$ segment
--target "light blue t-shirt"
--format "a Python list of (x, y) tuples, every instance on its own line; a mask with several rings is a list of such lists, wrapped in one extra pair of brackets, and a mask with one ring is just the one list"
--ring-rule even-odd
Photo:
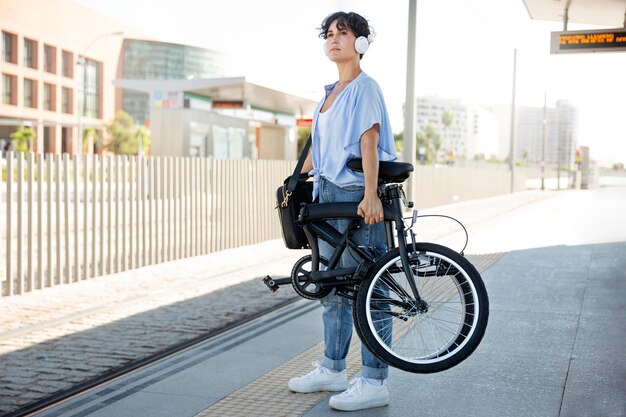
[(313, 195), (314, 199), (318, 193), (318, 183), (321, 176), (341, 187), (352, 185), (364, 185), (364, 174), (351, 171), (346, 165), (349, 160), (361, 157), (360, 137), (376, 123), (380, 126), (378, 149), (378, 157), (380, 161), (392, 161), (396, 159), (396, 150), (388, 114), (381, 90), (377, 83), (363, 71), (336, 97), (332, 105), (324, 114), (327, 119), (326, 132), (325, 137), (320, 137), (318, 130), (318, 120), (323, 103), (337, 83), (325, 86), (325, 96), (318, 105), (314, 113), (312, 124), (312, 160), (314, 169), (308, 173), (313, 176), (315, 181)]

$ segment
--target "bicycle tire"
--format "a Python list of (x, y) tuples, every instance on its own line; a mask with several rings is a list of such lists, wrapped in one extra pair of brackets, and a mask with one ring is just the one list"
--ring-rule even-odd
[(391, 366), (411, 373), (431, 373), (443, 371), (459, 364), (475, 351), (483, 337), (488, 323), (489, 309), (488, 295), (480, 274), (470, 262), (459, 254), (443, 246), (430, 243), (418, 243), (414, 252), (409, 255), (409, 262), (421, 297), (428, 305), (427, 311), (420, 311), (415, 302), (410, 302), (413, 296), (403, 269), (398, 248), (393, 249), (376, 261), (357, 292), (356, 301), (353, 311), (355, 324), (359, 327), (358, 335), (374, 355)]

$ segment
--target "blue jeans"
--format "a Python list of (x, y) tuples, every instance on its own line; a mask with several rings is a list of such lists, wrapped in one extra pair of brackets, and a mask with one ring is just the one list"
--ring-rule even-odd
[[(324, 337), (325, 345), (322, 366), (334, 371), (343, 371), (346, 367), (346, 359), (351, 339), (353, 326), (351, 300), (336, 295), (334, 291), (322, 299), (321, 303), (324, 308), (323, 315)], [(342, 188), (322, 177), (319, 183), (319, 203), (340, 202), (360, 202), (364, 195), (364, 186), (350, 186)], [(361, 219), (361, 228), (353, 233), (352, 238), (359, 246), (373, 247), (382, 252), (386, 252), (386, 237), (383, 222), (372, 225), (366, 225)], [(388, 365), (381, 361), (363, 345), (361, 346), (362, 366), (361, 376), (368, 378), (385, 379), (388, 374)], [(338, 267), (352, 267), (357, 265), (360, 260), (357, 255), (345, 250)], [(333, 249), (328, 243), (319, 240), (320, 255), (330, 260)], [(345, 232), (350, 220), (329, 220), (328, 222), (340, 232)]]

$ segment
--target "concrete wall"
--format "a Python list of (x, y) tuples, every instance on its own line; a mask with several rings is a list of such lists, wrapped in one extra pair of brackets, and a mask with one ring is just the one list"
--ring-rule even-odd
[(267, 126), (263, 126), (260, 128), (259, 149), (259, 159), (272, 159), (277, 160), (288, 159), (285, 157), (286, 151), (286, 129), (281, 127)]
[(151, 143), (150, 154), (154, 156), (183, 156), (183, 137), (184, 133), (183, 128), (183, 115), (184, 109), (152, 109), (151, 113), (152, 117), (151, 122)]
[(248, 140), (248, 120), (200, 110), (188, 109), (171, 109), (153, 108), (151, 112), (151, 155), (158, 156), (189, 156), (190, 143), (192, 131), (191, 127), (192, 123), (207, 125), (205, 149), (205, 155), (199, 155), (206, 157), (215, 155), (215, 146), (212, 127), (217, 126), (224, 128), (230, 127), (243, 130), (243, 158), (247, 159), (251, 158), (251, 144)]
[[(423, 208), (469, 200), (490, 197), (511, 192), (511, 179), (509, 171), (505, 169), (486, 169), (463, 167), (453, 167), (441, 165), (421, 166), (417, 165), (413, 174), (413, 199), (416, 208)], [(514, 188), (515, 192), (526, 190), (526, 172), (516, 172), (514, 179), (515, 183)]]

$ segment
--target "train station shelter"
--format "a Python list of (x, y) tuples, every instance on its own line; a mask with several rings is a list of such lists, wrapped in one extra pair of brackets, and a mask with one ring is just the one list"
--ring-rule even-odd
[(531, 19), (553, 21), (563, 21), (565, 26), (570, 22), (575, 23), (590, 24), (613, 27), (622, 27), (626, 26), (626, 0), (523, 0), (524, 4)]
[(220, 159), (297, 159), (297, 142), (296, 127), (298, 120), (310, 118), (316, 106), (315, 101), (272, 89), (247, 81), (245, 77), (229, 77), (223, 78), (168, 80), (144, 80), (118, 79), (113, 82), (116, 87), (148, 93), (150, 97), (150, 111), (149, 126), (152, 133), (151, 142), (151, 155), (212, 157)]

